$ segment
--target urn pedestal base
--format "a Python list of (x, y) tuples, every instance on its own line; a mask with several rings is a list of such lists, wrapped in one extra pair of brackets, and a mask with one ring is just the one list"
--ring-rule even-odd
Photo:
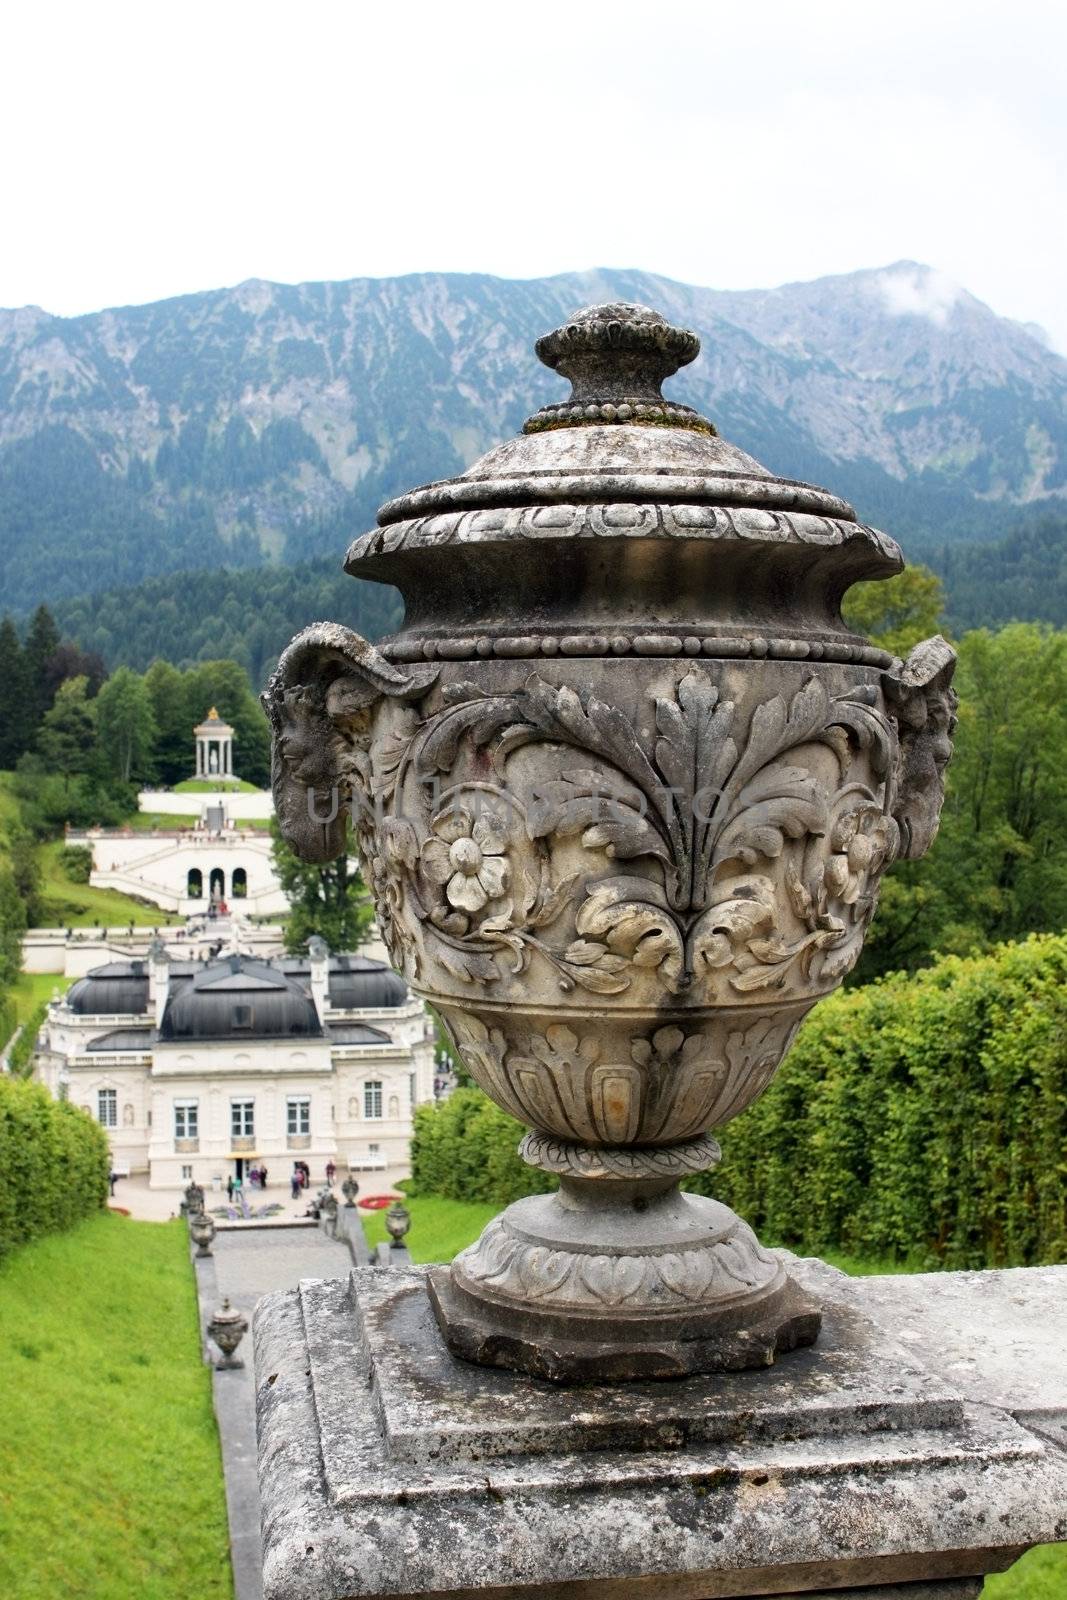
[(559, 1192), (528, 1197), (511, 1204), (449, 1268), (433, 1268), (427, 1284), (439, 1325), (451, 1353), (468, 1361), (515, 1370), (560, 1384), (661, 1379), (770, 1366), (781, 1352), (813, 1343), (821, 1326), (818, 1303), (793, 1282), (777, 1256), (763, 1248), (748, 1226), (720, 1201), (679, 1191), (679, 1173), (712, 1165), (720, 1152), (710, 1137), (660, 1149), (596, 1149), (529, 1135), (522, 1149), (527, 1161), (560, 1174)]
[(426, 1293), (427, 1269), (357, 1269), (348, 1281), (311, 1280), (260, 1301), (255, 1326), (265, 1600), (372, 1600), (420, 1595), (432, 1600), (712, 1600), (804, 1594), (811, 1600), (974, 1600), (984, 1573), (1003, 1569), (1029, 1545), (1067, 1536), (1067, 1456), (1061, 1442), (1067, 1378), (1052, 1353), (1061, 1347), (1067, 1268), (850, 1279), (812, 1262), (784, 1261), (791, 1275), (825, 1306), (818, 1344), (761, 1371), (690, 1378), (678, 1384), (592, 1385), (577, 1391), (453, 1358), (441, 1336)]

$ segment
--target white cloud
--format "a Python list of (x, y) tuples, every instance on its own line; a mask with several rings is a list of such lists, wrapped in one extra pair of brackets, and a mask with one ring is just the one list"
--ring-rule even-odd
[(963, 292), (962, 287), (942, 272), (924, 267), (899, 265), (879, 274), (873, 281), (885, 309), (892, 315), (912, 315), (924, 317), (937, 326), (946, 326), (953, 308)]

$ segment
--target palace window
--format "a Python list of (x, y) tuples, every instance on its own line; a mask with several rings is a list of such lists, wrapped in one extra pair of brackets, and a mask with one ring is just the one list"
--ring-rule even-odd
[(193, 1169), (191, 1165), (183, 1165), (181, 1168), (181, 1176), (183, 1181), (191, 1181), (193, 1176)]
[(97, 1093), (97, 1119), (102, 1126), (109, 1128), (117, 1127), (118, 1122), (117, 1103), (117, 1089), (100, 1089)]
[(174, 1138), (179, 1139), (194, 1139), (198, 1137), (198, 1102), (194, 1100), (175, 1100), (174, 1105)]
[(231, 1104), (231, 1133), (234, 1138), (249, 1138), (254, 1136), (254, 1100), (233, 1100)]
[(292, 1136), (306, 1135), (310, 1133), (310, 1099), (306, 1097), (292, 1097), (287, 1100), (287, 1135)]
[(251, 1005), (239, 1004), (233, 1007), (233, 1028), (238, 1029), (251, 1029), (253, 1024), (253, 1014)]
[(364, 1083), (364, 1118), (369, 1119), (381, 1119), (383, 1115), (383, 1084), (379, 1079)]

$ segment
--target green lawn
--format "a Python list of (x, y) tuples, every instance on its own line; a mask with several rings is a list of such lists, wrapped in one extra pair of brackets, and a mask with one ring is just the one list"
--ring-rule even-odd
[[(472, 1242), (501, 1207), (450, 1200), (434, 1196), (404, 1196), (412, 1221), (407, 1241), (415, 1263), (448, 1262), (460, 1250)], [(1067, 1595), (1067, 1545), (1040, 1547), (1028, 1553), (1008, 1572), (988, 1579), (984, 1594), (990, 1600), (1064, 1600)], [(851, 1275), (880, 1274), (903, 1270), (892, 1263), (824, 1252), (821, 1257)], [(384, 1224), (384, 1211), (360, 1213), (365, 1234), (371, 1247), (388, 1238)]]
[[(449, 1262), (455, 1254), (476, 1238), (486, 1224), (502, 1208), (492, 1204), (479, 1204), (450, 1200), (434, 1196), (404, 1197), (412, 1219), (407, 1241), (414, 1263)], [(385, 1210), (360, 1213), (365, 1235), (372, 1249), (379, 1243), (388, 1239), (384, 1223)], [(372, 1177), (360, 1182), (364, 1194), (374, 1193)]]
[(182, 828), (194, 827), (199, 822), (199, 813), (176, 815), (138, 811), (127, 817), (125, 824), (135, 831), (149, 831), (156, 829), (167, 832)]
[(140, 1223), (109, 1213), (87, 1220), (69, 1233), (33, 1242), (0, 1266), (0, 1391), (8, 1396), (4, 1422), (4, 1470), (0, 1477), (0, 1593), (18, 1600), (54, 1600), (58, 1594), (101, 1600), (232, 1600), (225, 1501), (209, 1374), (200, 1357), (196, 1296), (183, 1225)]
[(55, 990), (64, 992), (75, 979), (58, 973), (31, 974), (22, 972), (10, 991), (15, 1003), (17, 1019), (20, 1024), (26, 1021), (40, 1003), (51, 999)]
[[(54, 973), (40, 974), (21, 973), (9, 992), (15, 1006), (16, 1026), (24, 1024), (33, 1014), (41, 1002), (51, 999), (55, 988), (64, 992), (74, 980), (63, 975)], [(8, 1043), (6, 1039), (0, 1039), (0, 1048)]]
[(256, 785), (244, 780), (228, 781), (197, 779), (187, 779), (173, 786), (173, 793), (215, 793), (227, 791), (237, 793), (254, 793), (259, 791)]
[[(164, 831), (172, 831), (178, 828), (189, 828), (195, 826), (200, 820), (199, 813), (186, 815), (172, 815), (164, 813), (136, 812), (127, 818), (125, 823), (136, 831), (150, 831), (155, 828)], [(235, 827), (241, 830), (252, 830), (269, 831), (269, 819), (257, 818), (236, 818)]]
[(1063, 1600), (1067, 1593), (1067, 1545), (1036, 1547), (1022, 1557), (1014, 1567), (1005, 1573), (988, 1577), (983, 1592), (983, 1600)]
[(183, 922), (183, 918), (109, 889), (101, 889), (71, 881), (64, 872), (60, 859), (64, 841), (55, 839), (41, 845), (38, 854), (42, 875), (42, 892), (45, 910), (45, 927), (85, 927), (89, 926), (118, 927), (133, 923), (138, 926), (160, 926)]

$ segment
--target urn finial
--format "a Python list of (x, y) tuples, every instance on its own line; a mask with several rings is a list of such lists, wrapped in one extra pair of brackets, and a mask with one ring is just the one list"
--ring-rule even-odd
[(695, 359), (700, 349), (700, 339), (690, 330), (675, 326), (654, 310), (639, 304), (615, 302), (583, 308), (557, 329), (538, 340), (534, 349), (542, 362), (571, 380), (572, 394), (567, 402), (545, 407), (525, 422), (524, 432), (532, 433), (560, 427), (595, 424), (638, 424), (681, 427), (714, 435), (715, 427), (692, 408), (663, 399), (661, 382)]

